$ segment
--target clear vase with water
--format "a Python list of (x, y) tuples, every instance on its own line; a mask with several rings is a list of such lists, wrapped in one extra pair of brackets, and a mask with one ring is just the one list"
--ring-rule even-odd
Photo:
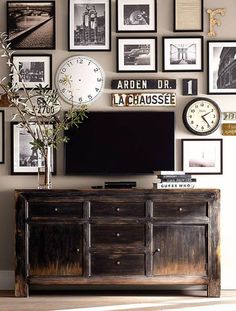
[(54, 148), (46, 146), (43, 150), (40, 151), (39, 149), (38, 154), (38, 189), (51, 189), (52, 187), (52, 159), (53, 149)]

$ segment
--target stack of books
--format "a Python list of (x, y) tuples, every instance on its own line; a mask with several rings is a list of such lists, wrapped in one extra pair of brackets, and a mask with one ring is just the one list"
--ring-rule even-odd
[(156, 185), (153, 186), (157, 188), (158, 189), (177, 189), (181, 188), (183, 189), (194, 188), (196, 182), (196, 178), (192, 178), (191, 174), (188, 174), (183, 171), (154, 171), (154, 173), (157, 177), (157, 181)]

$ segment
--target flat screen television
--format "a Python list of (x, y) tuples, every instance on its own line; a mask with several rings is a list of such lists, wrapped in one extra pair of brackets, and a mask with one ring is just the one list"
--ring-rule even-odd
[(65, 133), (69, 138), (69, 142), (65, 144), (65, 173), (69, 175), (92, 174), (106, 175), (109, 174), (149, 174), (156, 170), (174, 170), (175, 130), (174, 112), (136, 111), (116, 112), (90, 112), (87, 119), (81, 124), (79, 128), (74, 127)]

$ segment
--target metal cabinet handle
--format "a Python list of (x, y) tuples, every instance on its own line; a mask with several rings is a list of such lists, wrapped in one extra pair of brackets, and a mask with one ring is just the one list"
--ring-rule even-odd
[(118, 206), (116, 209), (116, 212), (119, 212), (120, 210), (120, 208)]
[(179, 212), (182, 212), (183, 210), (184, 209), (180, 207), (179, 210)]
[(116, 234), (116, 237), (120, 237), (120, 233), (118, 231)]
[(80, 251), (79, 247), (78, 249), (77, 247), (76, 252), (79, 253)]
[(54, 208), (54, 211), (57, 212), (58, 212), (58, 208)]
[(116, 261), (116, 264), (119, 265), (122, 263), (120, 261)]

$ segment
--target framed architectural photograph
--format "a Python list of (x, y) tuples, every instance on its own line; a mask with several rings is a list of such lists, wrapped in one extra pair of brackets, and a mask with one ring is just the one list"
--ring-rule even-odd
[(95, 51), (107, 51), (111, 50), (111, 0), (98, 0), (94, 1), (90, 0), (69, 0), (69, 36), (68, 34), (69, 43), (68, 50)]
[(39, 50), (44, 49), (55, 49), (55, 38), (56, 34), (55, 21), (55, 1), (7, 1), (7, 32), (9, 39), (11, 43), (11, 48), (15, 50), (18, 49), (35, 49)]
[(208, 94), (225, 94), (223, 95), (232, 94), (236, 94), (236, 41), (207, 41), (208, 52), (207, 50), (208, 58), (208, 91), (207, 89)]
[[(13, 62), (17, 69), (14, 68), (12, 79), (12, 83), (17, 85), (22, 89), (22, 82), (24, 82), (24, 85), (29, 89), (33, 88), (40, 84), (44, 87), (51, 89), (52, 73), (52, 55), (22, 55), (13, 54), (13, 59), (12, 57)], [(16, 70), (21, 72), (22, 81), (16, 71)]]
[(116, 20), (117, 32), (157, 32), (156, 7), (157, 0), (136, 0), (135, 2), (132, 0), (116, 0), (116, 14), (117, 12)]
[(182, 168), (186, 173), (197, 174), (223, 174), (223, 143), (222, 139), (182, 139)]
[[(31, 150), (32, 146), (29, 142), (32, 142), (32, 137), (27, 131), (27, 130), (21, 127), (18, 122), (11, 122), (11, 127), (12, 153), (11, 157), (12, 161), (11, 168), (11, 175), (18, 174), (38, 174), (38, 151)], [(52, 170), (53, 174), (57, 173), (56, 172), (56, 151), (57, 150), (53, 149)], [(48, 128), (53, 127), (53, 125), (49, 123)]]
[(187, 71), (191, 72), (198, 71), (203, 71), (203, 36), (195, 36), (193, 37), (163, 37), (163, 71), (173, 71), (171, 72), (180, 71)]
[(2, 110), (0, 110), (0, 164), (3, 164), (4, 163), (5, 153), (5, 130), (4, 132), (5, 126), (4, 111)]
[(203, 30), (203, 0), (174, 0), (174, 32), (202, 32)]
[(133, 38), (127, 37), (117, 37), (117, 72), (157, 72), (157, 37), (137, 37)]

